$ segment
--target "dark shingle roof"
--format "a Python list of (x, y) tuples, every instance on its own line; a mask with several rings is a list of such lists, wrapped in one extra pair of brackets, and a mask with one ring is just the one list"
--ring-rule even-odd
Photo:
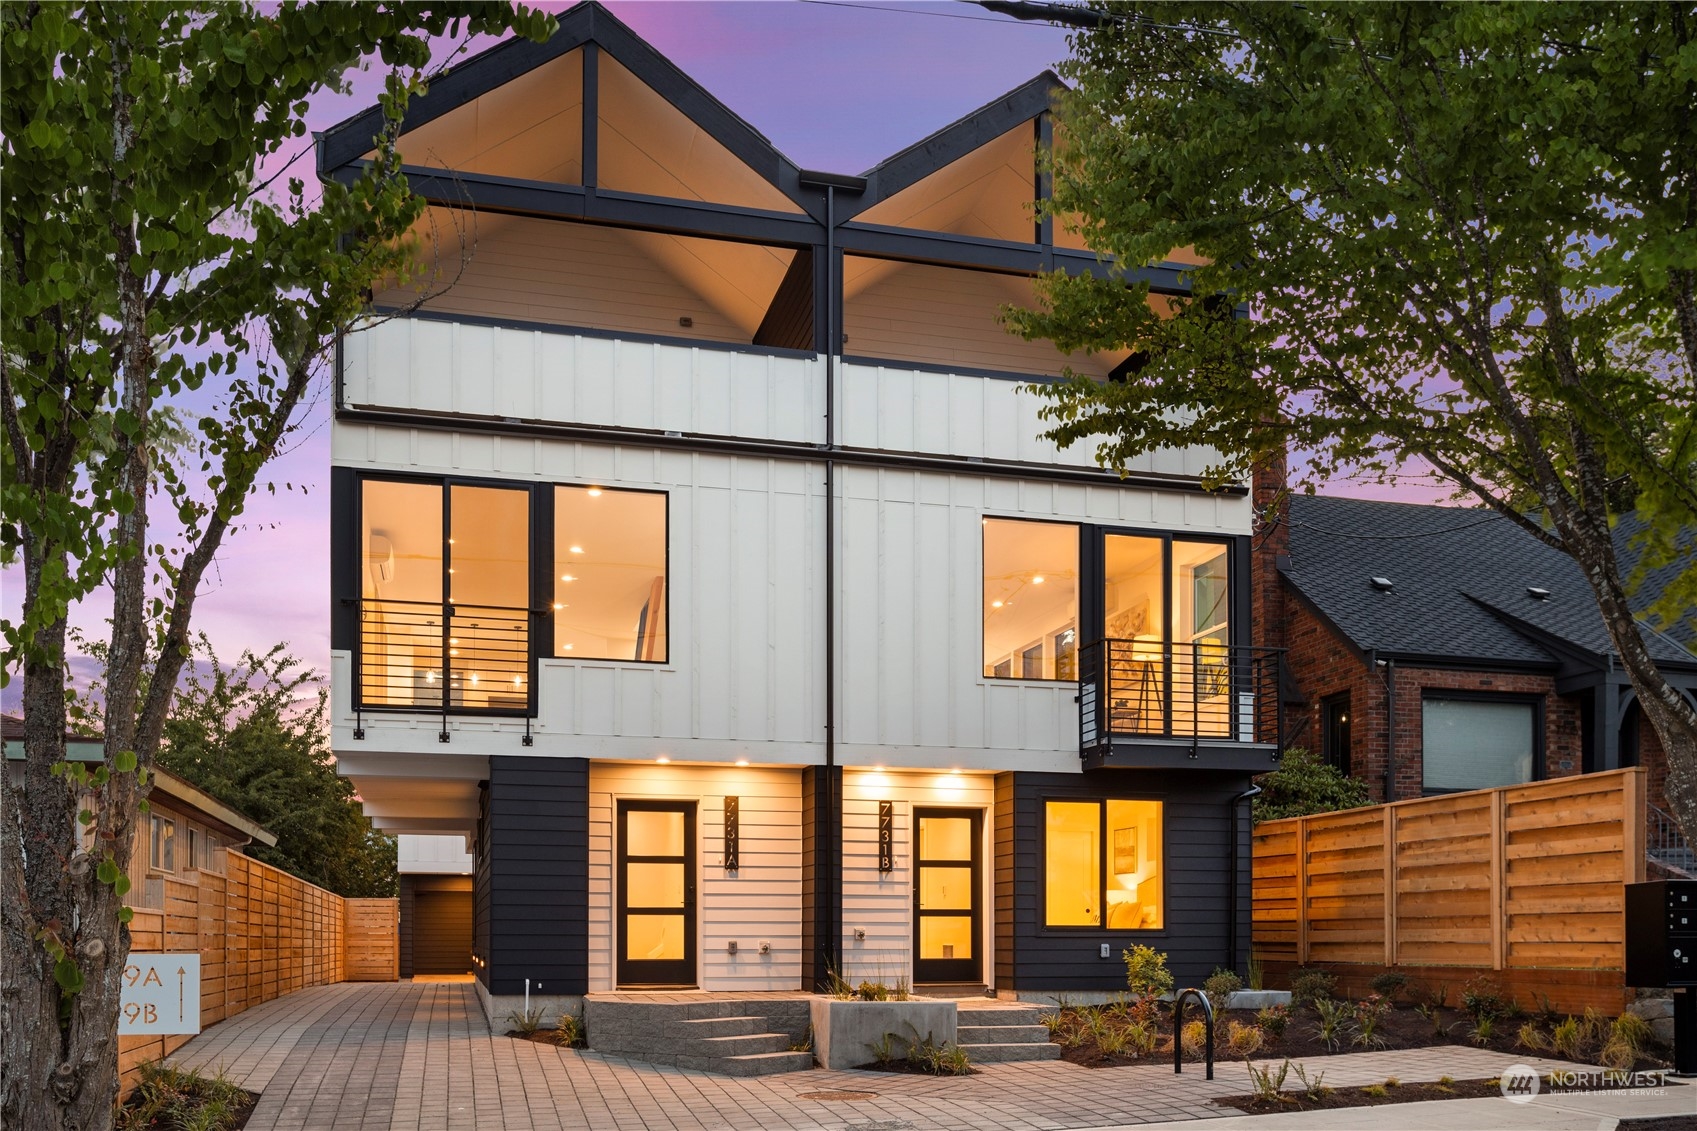
[[(1594, 597), (1577, 564), (1498, 514), (1486, 510), (1317, 496), (1294, 496), (1290, 501), (1290, 562), (1284, 573), (1292, 585), (1359, 648), (1392, 654), (1458, 660), (1555, 666), (1564, 651), (1581, 651), (1600, 658), (1612, 651)], [(1697, 657), (1666, 634), (1646, 632), (1651, 653), (1660, 662), (1697, 664)], [(1375, 576), (1390, 579), (1394, 588), (1381, 592), (1371, 583)], [(1549, 591), (1548, 599), (1538, 599), (1527, 591), (1533, 587)]]

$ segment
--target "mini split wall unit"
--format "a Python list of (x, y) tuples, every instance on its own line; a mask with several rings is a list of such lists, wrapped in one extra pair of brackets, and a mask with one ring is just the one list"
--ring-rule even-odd
[[(859, 176), (803, 171), (596, 3), (569, 10), (548, 43), (506, 42), (444, 75), (409, 109), (400, 143), (410, 184), (430, 202), (416, 232), (422, 273), (374, 294), (371, 321), (340, 348), (332, 466), (335, 754), (379, 829), (464, 836), (472, 849), (472, 967), (493, 1016), (529, 988), (547, 999), (642, 986), (764, 992), (815, 988), (829, 973), (1034, 998), (1123, 988), (1122, 950), (1141, 942), (1165, 951), (1182, 983), (1247, 962), (1250, 918), (1247, 787), (1277, 754), (1278, 656), (1249, 644), (1247, 491), (1204, 488), (1205, 452), (1170, 451), (1142, 459), (1122, 478), (1044, 439), (1033, 385), (1071, 371), (1110, 380), (1126, 354), (1067, 356), (1004, 331), (998, 310), (1033, 300), (1037, 272), (1116, 270), (1034, 206), (1058, 80), (1046, 73)], [(357, 176), (381, 121), (372, 110), (318, 138), (321, 176)], [(1166, 304), (1187, 296), (1185, 260), (1127, 269)]]

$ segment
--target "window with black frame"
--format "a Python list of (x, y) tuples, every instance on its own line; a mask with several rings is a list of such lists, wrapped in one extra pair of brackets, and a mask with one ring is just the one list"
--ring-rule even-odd
[(361, 485), (362, 574), (359, 685), (362, 706), (437, 710), (522, 712), (528, 708), (530, 657), (530, 490), (526, 487), (367, 478)]
[(1531, 782), (1537, 775), (1537, 764), (1542, 751), (1540, 700), (1534, 697), (1481, 697), (1431, 694), (1422, 699), (1422, 743), (1423, 787), (1426, 793), (1452, 792)]

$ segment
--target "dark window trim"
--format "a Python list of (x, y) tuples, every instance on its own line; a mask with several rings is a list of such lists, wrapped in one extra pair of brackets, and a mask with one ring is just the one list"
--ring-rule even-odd
[[(1119, 792), (1106, 796), (1043, 792), (1038, 794), (1037, 874), (1040, 878), (1036, 911), (1038, 935), (1066, 936), (1135, 934), (1139, 939), (1167, 937), (1171, 929), (1168, 884), (1168, 799), (1166, 794), (1128, 794)], [(1112, 801), (1133, 802), (1153, 802), (1160, 805), (1161, 844), (1160, 876), (1161, 880), (1161, 928), (1114, 928), (1107, 926), (1107, 804)], [(1099, 912), (1103, 923), (1095, 926), (1050, 926), (1047, 921), (1047, 806), (1051, 802), (1097, 804), (1099, 811)]]
[[(399, 472), (380, 470), (356, 470), (352, 503), (354, 544), (350, 549), (357, 559), (363, 555), (364, 507), (363, 485), (368, 481), (437, 485), (442, 491), (442, 606), (448, 606), (448, 571), (452, 563), (447, 541), (451, 530), (451, 489), (456, 486), (533, 491), (535, 483), (490, 477)], [(538, 609), (535, 598), (535, 506), (527, 506), (530, 545), (526, 548), (532, 565), (527, 610), (531, 617), (526, 679), (526, 708), (446, 709), (448, 715), (478, 718), (535, 718), (538, 714), (536, 643)], [(356, 633), (351, 651), (353, 659), (353, 698), (356, 711), (378, 714), (443, 715), (444, 708), (413, 705), (369, 704), (364, 701), (361, 668), (363, 652), (363, 619), (356, 619)], [(445, 704), (450, 692), (445, 668), (443, 693)], [(363, 581), (352, 599), (363, 602)]]
[[(1346, 689), (1323, 696), (1319, 702), (1321, 716), (1319, 732), (1322, 760), (1346, 776), (1350, 775), (1353, 756), (1353, 729), (1354, 715), (1351, 690)], [(1342, 725), (1347, 738), (1341, 751), (1334, 749), (1332, 741), (1332, 712), (1340, 706), (1345, 714)]]
[(979, 575), (980, 613), (979, 617), (980, 641), (978, 666), (980, 680), (996, 680), (997, 685), (1016, 684), (1051, 686), (1077, 686), (1078, 679), (1042, 678), (1030, 678), (1022, 676), (995, 676), (983, 671), (986, 648), (984, 616), (982, 611), (984, 591), (984, 533), (987, 521), (1029, 522), (1073, 527), (1076, 535), (1077, 559), (1075, 566), (1078, 589), (1076, 599), (1076, 646), (1081, 654), (1085, 641), (1085, 568), (1086, 552), (1085, 541), (1087, 525), (1072, 520), (1049, 518), (1032, 518), (985, 513), (981, 515), (978, 570)]
[(559, 489), (615, 491), (633, 494), (661, 495), (663, 503), (663, 564), (665, 583), (666, 658), (658, 660), (644, 660), (635, 658), (593, 657), (580, 656), (575, 653), (561, 654), (555, 651), (557, 631), (555, 625), (553, 602), (555, 570), (560, 569), (560, 562), (553, 559), (553, 546), (548, 547), (551, 566), (549, 577), (549, 597), (543, 603), (547, 610), (545, 618), (548, 626), (547, 649), (541, 658), (545, 659), (600, 664), (639, 664), (656, 668), (671, 666), (672, 634), (672, 571), (670, 557), (672, 534), (670, 523), (670, 490), (657, 488), (612, 487), (602, 483), (568, 483), (552, 482), (547, 484), (547, 505), (551, 518), (555, 513)]
[(1527, 705), (1532, 708), (1532, 772), (1529, 782), (1546, 781), (1546, 695), (1538, 692), (1515, 692), (1473, 689), (1456, 689), (1423, 687), (1421, 693), (1422, 716), (1420, 734), (1422, 781), (1422, 796), (1432, 796), (1471, 791), (1466, 789), (1428, 787), (1425, 783), (1426, 740), (1424, 722), (1424, 705), (1429, 701), (1463, 701)]
[[(1248, 572), (1239, 567), (1245, 539), (1239, 535), (1202, 533), (1106, 524), (1064, 519), (1031, 517), (984, 512), (980, 520), (1035, 522), (1074, 526), (1079, 531), (1078, 594), (1077, 622), (1080, 648), (1103, 638), (1105, 613), (1101, 592), (1105, 558), (1105, 539), (1111, 535), (1162, 539), (1163, 634), (1172, 645), (1173, 585), (1172, 548), (1174, 541), (1221, 546), (1227, 555), (1228, 584), (1229, 646), (1236, 647), (1245, 643), (1249, 628), (1241, 609), (1249, 583)], [(979, 558), (980, 628), (979, 669), (982, 680), (996, 680), (1000, 684), (1076, 684), (1076, 680), (1000, 677), (983, 673), (985, 645), (982, 605), (984, 578), (983, 525), (982, 521)]]

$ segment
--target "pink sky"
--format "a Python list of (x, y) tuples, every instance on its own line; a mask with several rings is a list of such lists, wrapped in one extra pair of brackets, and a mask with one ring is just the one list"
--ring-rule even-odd
[[(804, 168), (855, 174), (1058, 63), (1067, 53), (1065, 33), (1047, 26), (1008, 20), (958, 3), (882, 4), (878, 7), (792, 2), (612, 2), (608, 6), (625, 22)], [(288, 452), (275, 462), (266, 478), (277, 483), (277, 494), (250, 499), (243, 530), (227, 542), (196, 606), (194, 626), (209, 636), (220, 659), (233, 661), (245, 646), (262, 652), (282, 640), (305, 662), (325, 673), (329, 662), (328, 395), (321, 390)], [(307, 123), (313, 131), (326, 128), (373, 102), (379, 77), (359, 75), (353, 94), (316, 99)], [(1349, 493), (1425, 502), (1442, 497), (1430, 488), (1353, 488)], [(16, 617), (22, 590), (15, 572), (8, 570), (3, 603), (6, 617)], [(104, 606), (91, 602), (75, 619), (93, 634), (101, 627)], [(4, 691), (5, 707), (16, 710), (19, 689), (16, 681)], [(569, 4), (543, 4), (548, 10), (563, 11)]]

